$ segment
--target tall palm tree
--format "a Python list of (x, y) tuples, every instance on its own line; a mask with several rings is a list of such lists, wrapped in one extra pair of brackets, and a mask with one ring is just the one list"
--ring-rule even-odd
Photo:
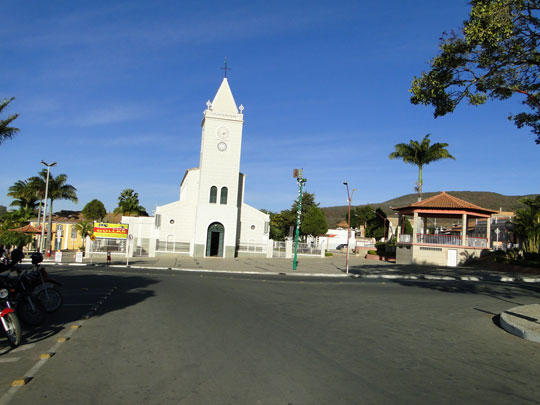
[(401, 158), (405, 163), (409, 163), (418, 166), (419, 174), (416, 191), (418, 191), (418, 200), (421, 200), (422, 196), (422, 188), (423, 184), (422, 175), (422, 170), (425, 165), (438, 160), (449, 158), (455, 160), (455, 158), (450, 154), (446, 148), (449, 144), (445, 143), (436, 143), (432, 145), (430, 143), (429, 134), (427, 134), (420, 143), (411, 139), (408, 144), (402, 143), (395, 145), (395, 151), (390, 154), (388, 158), (392, 159)]
[(124, 189), (121, 193), (118, 199), (118, 207), (114, 211), (114, 213), (120, 213), (126, 216), (148, 216), (146, 209), (140, 205), (137, 193), (132, 189)]
[[(46, 182), (47, 172), (45, 168), (36, 176), (30, 177), (27, 181), (29, 185), (35, 192), (39, 200), (38, 213), (38, 224), (42, 223), (41, 222), (42, 208), (42, 204), (45, 197)], [(45, 213), (43, 213), (43, 217), (45, 217)]]
[[(18, 128), (12, 127), (9, 126), (11, 122), (15, 120), (19, 116), (18, 114), (14, 114), (9, 116), (3, 120), (0, 119), (0, 145), (4, 141), (13, 137), (19, 130)], [(4, 99), (0, 104), (0, 114), (4, 108), (15, 98), (13, 97), (9, 99)]]
[(19, 209), (28, 209), (34, 211), (37, 205), (38, 197), (35, 190), (32, 185), (28, 180), (17, 180), (13, 185), (9, 187), (7, 195), (16, 199), (9, 205), (19, 207)]

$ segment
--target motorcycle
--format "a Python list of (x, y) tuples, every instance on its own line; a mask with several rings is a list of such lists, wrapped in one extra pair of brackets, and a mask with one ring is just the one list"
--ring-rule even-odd
[(32, 264), (35, 267), (34, 270), (25, 274), (27, 281), (27, 287), (31, 292), (32, 296), (36, 297), (39, 303), (47, 313), (52, 313), (60, 309), (63, 304), (63, 295), (54, 287), (60, 287), (62, 284), (50, 277), (44, 267), (39, 268), (39, 263), (43, 262), (43, 257), (41, 253), (36, 252), (31, 255)]
[(38, 306), (38, 299), (32, 296), (30, 288), (30, 284), (25, 272), (21, 271), (19, 264), (24, 256), (21, 249), (17, 256), (13, 250), (10, 264), (4, 267), (4, 271), (6, 270), (10, 273), (16, 270), (17, 276), (2, 275), (1, 278), (3, 284), (8, 291), (9, 295), (9, 300), (13, 303), (13, 307), (21, 321), (29, 325), (34, 326), (40, 325), (44, 320), (46, 315), (44, 310), (41, 305)]
[(11, 346), (16, 347), (20, 344), (22, 335), (20, 323), (16, 314), (9, 301), (9, 292), (7, 288), (6, 289), (2, 282), (0, 286), (0, 319), (4, 333), (5, 333)]

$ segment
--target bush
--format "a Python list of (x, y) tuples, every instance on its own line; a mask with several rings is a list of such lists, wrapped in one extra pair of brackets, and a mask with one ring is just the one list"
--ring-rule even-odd
[(384, 256), (386, 253), (386, 243), (384, 242), (377, 242), (375, 245), (376, 251), (379, 256)]
[(540, 253), (532, 252), (525, 252), (524, 255), (524, 259), (530, 261), (540, 261)]
[(325, 257), (328, 257), (333, 256), (333, 253), (329, 252), (325, 252)]
[(378, 254), (377, 251), (373, 250), (369, 250), (368, 249), (367, 254), (373, 255), (377, 255)]

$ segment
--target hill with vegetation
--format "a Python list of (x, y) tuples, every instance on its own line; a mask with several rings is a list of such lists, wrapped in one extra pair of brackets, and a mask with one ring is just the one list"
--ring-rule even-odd
[[(517, 209), (524, 208), (524, 205), (519, 202), (522, 198), (535, 196), (535, 194), (516, 196), (508, 196), (491, 192), (465, 191), (448, 191), (447, 193), (458, 198), (465, 200), (484, 208), (500, 211), (516, 211)], [(390, 207), (399, 207), (408, 205), (417, 201), (417, 193), (412, 193), (386, 201), (378, 203), (372, 203), (361, 205), (353, 205), (352, 208), (360, 206), (369, 205), (375, 209), (380, 208), (389, 216), (395, 213)], [(348, 206), (336, 206), (334, 207), (323, 207), (323, 209), (329, 228), (335, 228), (338, 223), (346, 219)], [(424, 200), (441, 192), (424, 192), (423, 196)]]

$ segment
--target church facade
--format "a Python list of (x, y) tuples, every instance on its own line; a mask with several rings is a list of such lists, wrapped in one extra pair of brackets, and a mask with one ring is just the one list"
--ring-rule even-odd
[(123, 217), (121, 222), (130, 224), (130, 232), (149, 239), (149, 256), (164, 253), (182, 253), (197, 257), (234, 257), (243, 252), (264, 253), (269, 243), (269, 215), (262, 212), (244, 203), (244, 193), (245, 177), (240, 171), (240, 163), (244, 117), (242, 105), (237, 106), (230, 88), (227, 78), (224, 78), (212, 102), (208, 101), (203, 115), (200, 160), (199, 167), (186, 170), (185, 174), (181, 182), (179, 200), (156, 208), (154, 219), (144, 218)]

